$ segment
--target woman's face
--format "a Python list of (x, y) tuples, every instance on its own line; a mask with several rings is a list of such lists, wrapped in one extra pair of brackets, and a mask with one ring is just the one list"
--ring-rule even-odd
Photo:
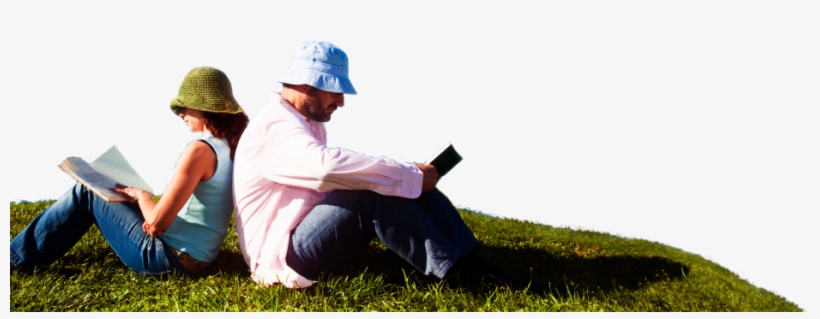
[(197, 110), (180, 107), (179, 110), (179, 116), (186, 124), (191, 132), (203, 132), (204, 128), (204, 123), (202, 113), (201, 111)]

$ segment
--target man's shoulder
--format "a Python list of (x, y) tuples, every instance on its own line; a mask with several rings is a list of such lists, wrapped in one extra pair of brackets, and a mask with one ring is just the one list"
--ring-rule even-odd
[(280, 105), (273, 105), (269, 104), (264, 107), (257, 115), (252, 118), (246, 129), (246, 135), (264, 135), (269, 136), (272, 134), (279, 134), (291, 131), (310, 131), (310, 128), (306, 121), (293, 114)]
[(250, 124), (268, 124), (282, 122), (299, 122), (299, 119), (296, 117), (283, 106), (277, 103), (269, 103), (262, 108), (250, 121)]

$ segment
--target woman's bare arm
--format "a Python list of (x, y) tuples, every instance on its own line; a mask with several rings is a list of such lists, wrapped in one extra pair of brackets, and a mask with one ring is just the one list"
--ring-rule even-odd
[(143, 230), (152, 237), (158, 237), (170, 226), (177, 214), (188, 200), (199, 182), (210, 179), (213, 175), (217, 165), (216, 154), (205, 142), (197, 141), (189, 145), (178, 159), (174, 172), (159, 202), (155, 203), (150, 192), (129, 187), (116, 190), (137, 200), (145, 221), (143, 225)]

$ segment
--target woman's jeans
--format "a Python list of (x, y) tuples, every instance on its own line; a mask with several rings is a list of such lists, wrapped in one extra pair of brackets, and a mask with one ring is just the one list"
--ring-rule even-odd
[(478, 242), (449, 200), (437, 189), (413, 199), (381, 195), (370, 191), (335, 190), (329, 193), (301, 222), (293, 231), (286, 259), (287, 265), (304, 277), (315, 280), (321, 272), (331, 272), (341, 269), (354, 260), (368, 245), (373, 238), (378, 237), (387, 247), (424, 274), (443, 278), (458, 258), (467, 254)]
[(181, 265), (177, 257), (161, 239), (148, 236), (142, 229), (144, 220), (139, 208), (132, 204), (107, 202), (94, 194), (79, 183), (38, 216), (19, 234), (10, 243), (11, 261), (16, 267), (21, 269), (50, 264), (70, 250), (89, 229), (95, 223), (113, 250), (124, 263), (137, 274), (146, 275), (156, 275), (176, 271), (188, 273)]

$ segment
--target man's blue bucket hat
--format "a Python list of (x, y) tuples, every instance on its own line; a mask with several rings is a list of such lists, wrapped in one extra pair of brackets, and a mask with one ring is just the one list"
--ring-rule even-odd
[(308, 41), (298, 44), (289, 67), (285, 72), (278, 80), (278, 82), (295, 85), (305, 84), (321, 90), (336, 93), (353, 94), (357, 93), (352, 84), (348, 76), (348, 59), (346, 54), (338, 47), (328, 42)]

